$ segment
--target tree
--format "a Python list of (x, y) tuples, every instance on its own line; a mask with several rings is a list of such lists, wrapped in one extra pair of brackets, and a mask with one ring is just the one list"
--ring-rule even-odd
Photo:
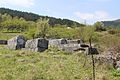
[(25, 19), (16, 17), (11, 18), (9, 15), (3, 15), (2, 18), (1, 26), (6, 30), (8, 31), (6, 32), (10, 31), (15, 32), (13, 31), (22, 32), (24, 31), (31, 25), (29, 24), (28, 23)]
[(104, 24), (101, 22), (97, 22), (94, 24), (95, 30), (96, 31), (105, 31), (107, 29), (104, 28)]
[(2, 21), (11, 20), (13, 18), (11, 16), (6, 13), (3, 15), (2, 16)]
[(46, 37), (49, 26), (49, 19), (43, 18), (45, 19), (40, 18), (39, 20), (38, 18), (37, 24), (36, 22), (37, 26), (36, 37), (40, 37), (45, 38)]
[(86, 42), (87, 40), (88, 42), (90, 38), (94, 33), (94, 27), (90, 26), (85, 26), (87, 27), (80, 27), (78, 32), (81, 39)]

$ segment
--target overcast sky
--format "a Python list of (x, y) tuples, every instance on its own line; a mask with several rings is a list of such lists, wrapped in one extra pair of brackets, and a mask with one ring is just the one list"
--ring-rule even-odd
[(65, 18), (77, 21), (83, 23), (85, 21), (90, 24), (95, 22), (98, 21), (119, 19), (120, 17), (120, 9), (119, 11), (120, 4), (120, 0), (0, 0), (0, 7), (3, 7), (17, 10), (31, 12), (42, 15), (55, 17), (60, 18)]

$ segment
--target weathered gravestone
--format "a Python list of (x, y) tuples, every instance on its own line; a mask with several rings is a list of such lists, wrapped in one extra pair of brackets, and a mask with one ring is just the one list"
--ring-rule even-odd
[(49, 45), (58, 47), (58, 49), (63, 51), (70, 52), (79, 51), (77, 50), (81, 48), (80, 45), (82, 43), (84, 43), (80, 40), (74, 40), (60, 39), (50, 39), (49, 41)]
[(59, 46), (63, 44), (67, 44), (68, 43), (66, 39), (49, 39), (49, 45), (54, 46)]
[(60, 46), (60, 50), (68, 52), (73, 52), (78, 49), (80, 48), (80, 44), (65, 44)]
[(24, 37), (25, 36), (19, 35), (13, 38), (8, 40), (7, 44), (9, 49), (16, 50), (20, 49), (25, 48), (25, 45), (26, 41)]
[(41, 38), (36, 39), (28, 40), (26, 43), (25, 48), (32, 51), (39, 52), (46, 51), (44, 50), (48, 49), (48, 40)]

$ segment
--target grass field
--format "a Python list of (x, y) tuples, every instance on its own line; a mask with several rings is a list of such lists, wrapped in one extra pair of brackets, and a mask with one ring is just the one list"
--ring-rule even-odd
[[(44, 52), (40, 53), (36, 52), (24, 51), (25, 50), (17, 51), (13, 51), (5, 49), (4, 46), (0, 46), (0, 80), (92, 80), (92, 63), (91, 58), (90, 56), (86, 56), (82, 53), (76, 52), (78, 53), (71, 54), (67, 54), (69, 53), (54, 50), (50, 49)], [(108, 68), (108, 66), (106, 65), (100, 65), (96, 64), (96, 80), (120, 80), (120, 78), (119, 76), (115, 77), (112, 73), (113, 70)], [(86, 64), (85, 62), (86, 60)]]
[(1, 33), (0, 31), (0, 39), (3, 40), (7, 40), (16, 36), (20, 34), (21, 33)]
[[(0, 80), (92, 80), (92, 65), (91, 56), (89, 55), (87, 56), (83, 53), (77, 52), (72, 54), (72, 53), (65, 52), (59, 51), (56, 48), (52, 47), (52, 48), (50, 47), (47, 51), (39, 53), (40, 52), (33, 52), (29, 51), (21, 50), (14, 51), (6, 49), (6, 46), (2, 46), (1, 44), (0, 49)], [(96, 80), (120, 80), (120, 71), (114, 71), (111, 65), (102, 63), (101, 64), (97, 63), (95, 64), (96, 68)], [(19, 34), (20, 33), (0, 33), (0, 39), (4, 39), (7, 40)], [(113, 38), (108, 37), (109, 41), (111, 39), (115, 43), (117, 39), (112, 39)], [(106, 44), (110, 43), (110, 42), (107, 41), (103, 43)], [(102, 40), (101, 42), (103, 42), (104, 38), (104, 36)], [(112, 44), (108, 44), (110, 45)]]

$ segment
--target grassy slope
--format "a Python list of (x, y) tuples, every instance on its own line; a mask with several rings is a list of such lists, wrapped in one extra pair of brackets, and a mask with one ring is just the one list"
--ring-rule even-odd
[(19, 33), (1, 33), (0, 31), (0, 40), (7, 40), (16, 36), (17, 35), (21, 34)]
[[(92, 76), (92, 66), (90, 56), (85, 57), (85, 55), (81, 53), (67, 54), (68, 53), (53, 50), (49, 50), (43, 53), (38, 53), (27, 51), (12, 51), (5, 49), (2, 45), (0, 48), (0, 80), (87, 80), (91, 80)], [(96, 80), (120, 80), (120, 78), (118, 77), (113, 77), (111, 73), (111, 70), (106, 69), (106, 66), (100, 66), (96, 65), (97, 76)], [(86, 64), (85, 66), (84, 63), (86, 59)], [(83, 66), (84, 65), (84, 68)]]
[[(52, 48), (51, 50), (51, 48), (45, 52), (41, 53), (37, 53), (28, 51), (15, 51), (7, 50), (4, 46), (0, 46), (0, 80), (87, 80), (91, 80), (92, 76), (92, 70), (91, 57), (89, 56), (86, 57), (83, 53), (78, 53), (70, 54), (63, 52), (57, 51)], [(112, 70), (110, 65), (101, 64), (96, 64), (96, 80), (120, 80), (120, 77), (114, 77), (112, 74)], [(1, 33), (0, 39), (9, 39), (19, 34), (13, 33)], [(85, 61), (86, 59), (86, 65), (84, 65)]]

